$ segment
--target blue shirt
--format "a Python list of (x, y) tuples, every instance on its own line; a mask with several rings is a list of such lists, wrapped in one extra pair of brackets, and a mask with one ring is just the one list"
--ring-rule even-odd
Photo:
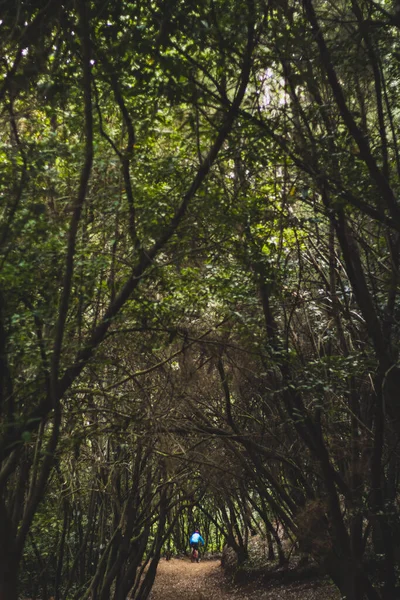
[(197, 532), (196, 532), (192, 534), (190, 538), (190, 544), (195, 543), (199, 543), (199, 542), (203, 545), (205, 544), (204, 540), (201, 535)]

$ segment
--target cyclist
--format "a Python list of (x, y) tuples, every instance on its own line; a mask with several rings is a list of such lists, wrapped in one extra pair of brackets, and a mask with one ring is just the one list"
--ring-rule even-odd
[(204, 540), (200, 534), (198, 529), (196, 528), (194, 532), (190, 537), (190, 546), (192, 549), (192, 556), (194, 556), (194, 552), (196, 549), (197, 553), (196, 559), (198, 563), (200, 559), (199, 551), (198, 549), (199, 547), (199, 543), (204, 546), (205, 543)]

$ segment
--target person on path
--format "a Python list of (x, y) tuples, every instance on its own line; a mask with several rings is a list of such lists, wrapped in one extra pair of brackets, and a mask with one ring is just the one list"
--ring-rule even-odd
[(200, 534), (198, 529), (196, 528), (194, 532), (190, 537), (190, 546), (192, 549), (192, 553), (194, 549), (197, 550), (197, 561), (201, 560), (200, 559), (199, 548), (199, 544), (204, 545), (202, 546), (206, 545), (204, 540)]

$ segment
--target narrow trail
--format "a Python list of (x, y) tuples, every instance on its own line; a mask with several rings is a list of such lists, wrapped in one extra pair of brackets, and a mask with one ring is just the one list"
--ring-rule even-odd
[(323, 583), (312, 581), (282, 585), (271, 585), (267, 586), (254, 583), (245, 585), (235, 586), (228, 584), (219, 560), (203, 561), (198, 564), (192, 564), (189, 559), (172, 559), (168, 561), (160, 561), (155, 582), (149, 600), (274, 600), (336, 600), (340, 597), (335, 589)]
[(228, 593), (224, 589), (224, 577), (223, 572), (220, 566), (220, 561), (202, 561), (199, 563), (191, 563), (189, 559), (172, 559), (169, 561), (164, 561), (160, 562), (158, 569), (155, 583), (150, 596), (150, 600), (215, 600), (213, 599), (226, 600), (236, 596)]

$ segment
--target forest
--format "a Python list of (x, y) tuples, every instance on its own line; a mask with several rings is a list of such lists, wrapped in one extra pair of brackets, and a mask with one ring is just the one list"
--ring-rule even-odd
[(289, 560), (287, 546), (320, 566), (346, 600), (393, 600), (400, 597), (400, 270), (400, 3), (390, 0), (5, 0), (0, 7), (0, 600), (36, 599), (45, 600), (147, 600), (162, 556), (186, 553), (191, 527), (200, 526), (210, 553), (231, 547), (240, 566), (246, 564), (250, 539), (256, 534), (267, 541), (270, 560), (282, 565)]

